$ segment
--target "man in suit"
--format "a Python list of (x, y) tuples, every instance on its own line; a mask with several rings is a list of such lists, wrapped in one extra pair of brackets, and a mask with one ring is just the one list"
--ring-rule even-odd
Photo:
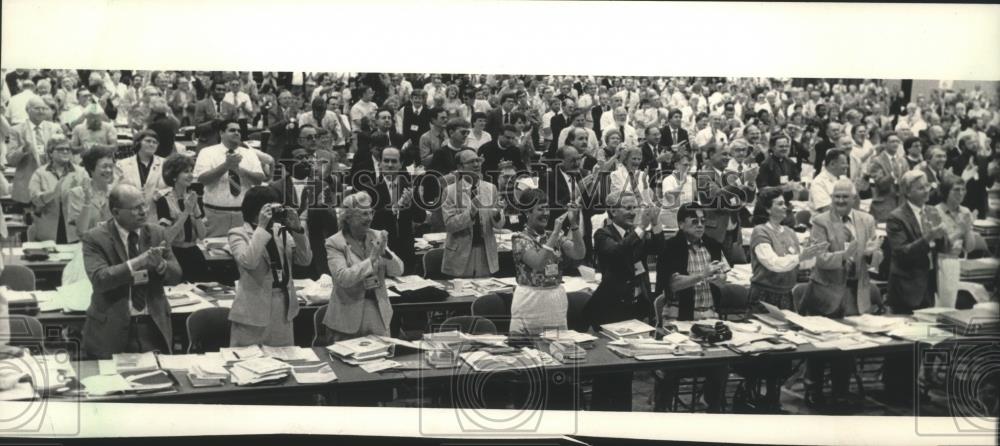
[[(835, 121), (823, 122), (825, 131), (820, 141), (814, 147), (815, 156), (813, 162), (815, 171), (819, 172), (825, 164), (826, 151), (836, 148), (837, 142), (842, 135), (842, 125)], [(817, 119), (819, 112), (819, 108), (817, 105)], [(823, 108), (825, 114), (825, 105)]]
[(25, 109), (29, 119), (12, 127), (6, 159), (7, 165), (15, 167), (15, 172), (12, 184), (12, 199), (23, 209), (27, 209), (30, 204), (29, 182), (35, 171), (41, 166), (49, 162), (46, 154), (47, 142), (57, 135), (64, 135), (59, 125), (46, 119), (50, 109), (40, 97), (35, 96), (28, 99)]
[(498, 139), (503, 131), (503, 126), (508, 125), (514, 125), (513, 115), (516, 104), (516, 93), (504, 93), (501, 98), (501, 107), (490, 112), (487, 117), (487, 122), (485, 130), (491, 135), (494, 141)]
[(415, 89), (410, 96), (410, 104), (403, 107), (403, 136), (407, 142), (409, 140), (411, 146), (416, 147), (419, 143), (420, 137), (425, 133), (430, 130), (433, 117), (430, 110), (425, 106), (426, 100), (426, 92), (421, 89)]
[(83, 331), (83, 348), (91, 357), (108, 358), (115, 353), (157, 351), (168, 354), (172, 348), (172, 334), (169, 304), (165, 298), (163, 285), (177, 284), (182, 276), (181, 268), (174, 258), (162, 228), (146, 221), (147, 206), (141, 191), (130, 185), (118, 185), (110, 192), (108, 203), (113, 218), (100, 224), (84, 235), (82, 245), (86, 273), (94, 289)]
[(483, 158), (482, 173), (484, 178), (497, 186), (501, 186), (498, 182), (500, 174), (500, 167), (501, 163), (511, 163), (515, 172), (526, 172), (527, 170), (522, 153), (516, 144), (516, 138), (519, 133), (513, 124), (507, 125), (505, 124), (498, 137), (480, 147), (479, 152)]
[[(878, 265), (882, 261), (881, 238), (876, 235), (874, 218), (868, 213), (852, 209), (857, 195), (853, 182), (845, 177), (835, 182), (830, 208), (812, 218), (811, 244), (828, 244), (827, 251), (818, 255), (803, 301), (798, 305), (800, 314), (817, 315), (838, 319), (868, 313), (873, 300), (878, 301), (879, 293), (870, 283), (868, 272), (869, 265)], [(807, 404), (818, 406), (825, 404), (825, 398), (822, 392), (824, 370), (828, 363), (832, 367), (833, 397), (836, 404), (844, 404), (848, 395), (849, 378), (854, 368), (854, 357), (848, 357), (834, 361), (818, 359), (807, 360)]]
[(552, 140), (546, 157), (551, 159), (558, 157), (559, 137), (563, 129), (569, 126), (571, 121), (571, 117), (576, 113), (576, 102), (571, 98), (564, 99), (561, 112), (552, 117), (550, 123), (550, 127), (552, 135)]
[(932, 208), (925, 206), (929, 193), (929, 186), (926, 177), (922, 171), (914, 170), (904, 174), (899, 182), (905, 202), (891, 212), (886, 222), (886, 228), (891, 257), (889, 280), (888, 303), (894, 314), (911, 314), (913, 310), (933, 306), (936, 287), (934, 260), (938, 240), (945, 235), (940, 219)]
[(929, 205), (935, 205), (943, 201), (940, 192), (940, 185), (944, 177), (945, 171), (945, 164), (947, 160), (947, 156), (945, 151), (942, 146), (935, 145), (929, 147), (926, 151), (926, 156), (927, 162), (919, 168), (924, 173), (928, 180), (930, 192), (927, 203)]
[(416, 265), (416, 260), (413, 228), (415, 223), (422, 223), (426, 216), (426, 211), (413, 203), (413, 187), (411, 178), (401, 165), (401, 153), (397, 148), (389, 147), (381, 150), (380, 167), (380, 175), (376, 180), (373, 187), (363, 186), (359, 189), (371, 195), (374, 213), (371, 228), (388, 232), (388, 248), (402, 259), (405, 269), (404, 274), (412, 274)]
[(215, 83), (212, 89), (211, 96), (199, 101), (195, 104), (194, 119), (193, 123), (196, 125), (218, 119), (237, 119), (239, 112), (235, 105), (222, 101), (228, 91), (225, 83)]
[(453, 277), (488, 277), (499, 270), (498, 257), (494, 227), (501, 227), (504, 221), (503, 210), (506, 204), (498, 203), (498, 194), (495, 186), (480, 179), (481, 160), (472, 149), (464, 149), (457, 153), (458, 168), (456, 172), (456, 181), (445, 188), (443, 196), (442, 212), (447, 235), (442, 263), (442, 272)]
[(668, 124), (661, 129), (660, 146), (661, 150), (668, 150), (674, 153), (680, 150), (689, 150), (690, 142), (688, 132), (681, 127), (683, 114), (680, 109), (673, 109), (668, 114)]
[(696, 173), (696, 195), (694, 201), (706, 208), (705, 235), (720, 243), (723, 247), (723, 252), (732, 264), (746, 263), (746, 257), (742, 247), (741, 225), (740, 212), (745, 210), (746, 203), (753, 201), (754, 194), (751, 188), (744, 184), (737, 173), (726, 170), (730, 159), (730, 148), (719, 145), (710, 145), (703, 148), (706, 158), (705, 166)]
[[(630, 192), (617, 192), (607, 196), (609, 219), (611, 223), (597, 230), (593, 236), (598, 266), (602, 276), (601, 282), (584, 309), (585, 316), (596, 332), (604, 324), (634, 319), (645, 321), (652, 315), (652, 304), (646, 258), (663, 247), (662, 225), (655, 224), (659, 207), (640, 208), (638, 198)], [(631, 411), (632, 372), (594, 377), (591, 410)]]

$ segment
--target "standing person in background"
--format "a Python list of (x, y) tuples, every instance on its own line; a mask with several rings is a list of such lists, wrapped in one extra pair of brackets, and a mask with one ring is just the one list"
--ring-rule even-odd
[(442, 262), (442, 273), (455, 277), (487, 277), (499, 271), (499, 265), (494, 227), (502, 227), (504, 220), (503, 210), (506, 204), (498, 203), (497, 187), (481, 179), (481, 168), (482, 160), (473, 150), (465, 149), (458, 152), (456, 157), (459, 168), (455, 173), (456, 181), (445, 188), (443, 195), (442, 213), (447, 235), (445, 243), (445, 252)]
[[(158, 136), (153, 130), (145, 130), (138, 133), (133, 139), (133, 155), (117, 162), (117, 168), (121, 175), (120, 182), (132, 185), (142, 190), (148, 205), (152, 207), (155, 193), (166, 187), (162, 177), (163, 157), (156, 154), (159, 149)], [(151, 222), (155, 220), (155, 215), (150, 213)]]
[(40, 97), (34, 96), (27, 99), (25, 108), (28, 119), (12, 126), (6, 159), (7, 166), (14, 167), (15, 171), (12, 186), (12, 198), (19, 206), (20, 210), (30, 209), (30, 201), (29, 182), (37, 169), (44, 164), (49, 162), (47, 149), (49, 141), (56, 138), (64, 138), (62, 131), (58, 124), (46, 119), (50, 109)]
[(72, 243), (78, 241), (78, 235), (69, 224), (68, 216), (69, 190), (89, 183), (86, 171), (72, 162), (72, 150), (68, 140), (61, 135), (48, 140), (47, 155), (48, 163), (38, 168), (32, 176), (29, 185), (29, 191), (33, 212), (34, 220), (28, 231), (28, 238), (32, 241), (40, 241), (53, 240), (58, 244)]
[(310, 264), (312, 252), (298, 213), (293, 209), (281, 206), (279, 194), (273, 189), (263, 186), (255, 186), (247, 191), (242, 203), (244, 225), (229, 230), (228, 235), (230, 249), (239, 270), (240, 277), (229, 318), (231, 322), (231, 346), (265, 345), (270, 346), (294, 346), (293, 320), (298, 313), (299, 307), (292, 276), (292, 265), (305, 266)]
[(163, 163), (163, 182), (168, 188), (157, 192), (154, 203), (159, 224), (166, 228), (166, 236), (171, 242), (170, 246), (174, 255), (182, 267), (184, 281), (192, 283), (210, 281), (207, 262), (201, 249), (197, 246), (197, 242), (205, 237), (204, 209), (201, 204), (197, 193), (189, 189), (194, 179), (192, 172), (195, 164), (194, 159), (180, 154), (174, 154)]
[(77, 238), (82, 238), (84, 234), (101, 222), (106, 221), (112, 217), (108, 203), (108, 197), (116, 178), (116, 170), (114, 160), (114, 152), (109, 149), (101, 147), (92, 147), (83, 154), (81, 164), (90, 177), (90, 182), (73, 188), (68, 191), (66, 217), (68, 226), (76, 233)]
[(234, 120), (227, 120), (220, 123), (219, 131), (222, 143), (217, 145), (203, 148), (198, 154), (194, 170), (194, 174), (200, 183), (205, 185), (204, 202), (208, 237), (225, 236), (231, 228), (243, 226), (243, 221), (241, 204), (247, 190), (263, 181), (265, 177), (260, 161), (253, 150), (242, 145), (239, 124)]
[(179, 128), (180, 124), (179, 120), (175, 117), (167, 105), (166, 100), (161, 97), (150, 99), (150, 114), (148, 118), (146, 129), (155, 132), (159, 143), (154, 155), (162, 159), (171, 155), (176, 151), (175, 144), (175, 136)]

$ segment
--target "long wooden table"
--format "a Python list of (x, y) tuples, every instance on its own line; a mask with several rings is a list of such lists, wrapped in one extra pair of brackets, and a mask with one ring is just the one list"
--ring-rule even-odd
[[(351, 389), (370, 389), (401, 385), (423, 386), (450, 382), (454, 384), (462, 378), (481, 374), (460, 360), (457, 368), (410, 370), (392, 370), (370, 374), (356, 366), (352, 366), (330, 356), (323, 347), (314, 347), (317, 357), (331, 366), (338, 378), (334, 382), (318, 384), (299, 384), (290, 376), (279, 383), (237, 386), (230, 382), (218, 387), (198, 388), (192, 387), (182, 371), (170, 371), (178, 385), (169, 393), (132, 394), (97, 397), (85, 397), (69, 395), (51, 397), (53, 401), (79, 398), (85, 401), (169, 403), (270, 404), (276, 401), (313, 405), (312, 395)], [(622, 357), (606, 348), (608, 340), (602, 337), (598, 339), (595, 347), (587, 351), (586, 361), (579, 364), (564, 364), (498, 372), (488, 372), (490, 379), (531, 379), (541, 381), (543, 375), (546, 380), (558, 374), (578, 384), (577, 378), (620, 372), (633, 372), (645, 370), (679, 370), (718, 365), (736, 365), (764, 359), (801, 359), (821, 357), (877, 356), (914, 351), (916, 343), (898, 339), (872, 348), (846, 351), (832, 348), (818, 348), (810, 344), (799, 345), (795, 351), (771, 352), (760, 355), (742, 355), (721, 347), (708, 348), (702, 356), (679, 356), (674, 358), (643, 361)], [(98, 361), (80, 361), (74, 364), (78, 377), (83, 378), (99, 373)], [(393, 358), (398, 361), (422, 360), (420, 353), (409, 353)], [(535, 341), (536, 347), (545, 350), (545, 341)]]

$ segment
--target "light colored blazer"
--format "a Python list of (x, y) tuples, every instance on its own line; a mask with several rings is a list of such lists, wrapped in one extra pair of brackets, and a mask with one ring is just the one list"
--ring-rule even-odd
[[(845, 315), (862, 314), (867, 312), (871, 306), (870, 281), (867, 269), (869, 264), (865, 260), (863, 244), (852, 259), (858, 283), (857, 296), (851, 296), (847, 283), (848, 275), (845, 266), (849, 259), (845, 257), (845, 244), (846, 240), (844, 222), (833, 214), (833, 210), (828, 210), (813, 217), (810, 238), (813, 243), (829, 242), (828, 251), (817, 256), (815, 267), (812, 272), (808, 292), (803, 301), (800, 312), (823, 315), (832, 314), (844, 303), (844, 299), (853, 299), (844, 305), (847, 310)], [(852, 210), (851, 215), (854, 225), (856, 239), (865, 242), (876, 239), (876, 223), (870, 214), (857, 210)]]
[(15, 167), (15, 174), (13, 180), (12, 199), (17, 202), (27, 204), (30, 200), (29, 183), (35, 171), (42, 165), (48, 163), (48, 157), (46, 153), (46, 144), (54, 136), (62, 133), (61, 127), (54, 122), (44, 121), (39, 124), (42, 141), (35, 141), (30, 121), (26, 121), (12, 127), (6, 159), (7, 165)]
[(157, 192), (168, 187), (163, 179), (162, 172), (164, 162), (164, 158), (154, 155), (145, 186), (141, 184), (139, 175), (137, 155), (134, 155), (120, 160), (116, 163), (118, 179), (118, 184), (130, 184), (141, 190), (148, 206), (147, 213), (147, 218), (149, 222), (154, 223), (157, 221), (155, 209), (155, 196)]
[(388, 331), (393, 313), (384, 282), (386, 276), (393, 277), (403, 274), (403, 264), (397, 255), (386, 247), (386, 252), (390, 255), (391, 259), (384, 259), (377, 271), (372, 266), (371, 262), (366, 259), (366, 251), (376, 244), (376, 230), (369, 229), (365, 249), (350, 246), (345, 238), (343, 230), (328, 238), (325, 243), (329, 268), (331, 272), (333, 285), (330, 301), (323, 323), (332, 330), (342, 333), (356, 333), (361, 328), (365, 294), (364, 279), (369, 276), (376, 276), (380, 285), (374, 289), (381, 319)]
[[(274, 300), (271, 295), (274, 283), (266, 246), (271, 237), (274, 237), (279, 251), (286, 258), (290, 257), (288, 274), (292, 275), (293, 265), (309, 266), (312, 258), (312, 252), (306, 235), (290, 232), (286, 236), (287, 244), (282, 240), (282, 236), (278, 235), (280, 226), (276, 225), (271, 233), (259, 225), (255, 230), (248, 222), (229, 230), (228, 235), (230, 248), (239, 272), (239, 281), (236, 288), (236, 298), (229, 314), (230, 321), (257, 327), (266, 327)], [(289, 279), (287, 286), (289, 300), (286, 319), (290, 323), (298, 313), (299, 309), (293, 280)]]
[[(449, 185), (445, 188), (443, 196), (442, 213), (447, 235), (444, 246), (445, 250), (442, 261), (442, 272), (452, 276), (459, 276), (465, 269), (470, 260), (472, 250), (473, 226), (471, 204), (471, 185), (463, 180)], [(495, 273), (499, 268), (496, 240), (493, 227), (501, 228), (504, 220), (502, 209), (481, 207), (479, 211), (488, 264), (491, 273)], [(479, 180), (478, 190), (479, 203), (483, 206), (495, 205), (498, 197), (494, 184)]]
[(78, 234), (74, 227), (69, 224), (69, 202), (68, 198), (70, 190), (79, 186), (89, 186), (89, 177), (85, 170), (81, 167), (73, 165), (73, 170), (65, 174), (73, 178), (66, 179), (62, 184), (63, 186), (56, 198), (46, 202), (42, 202), (42, 196), (54, 190), (59, 186), (59, 179), (47, 170), (47, 164), (37, 169), (32, 176), (29, 185), (29, 192), (35, 218), (29, 230), (29, 240), (36, 241), (55, 240), (57, 236), (59, 212), (63, 213), (66, 226), (67, 242), (72, 243), (78, 241)]
[(85, 182), (83, 185), (75, 187), (69, 190), (64, 198), (65, 206), (66, 210), (64, 216), (66, 221), (67, 231), (73, 233), (78, 237), (82, 238), (84, 234), (101, 222), (111, 219), (112, 215), (109, 208), (107, 195), (101, 196), (94, 192), (89, 206), (93, 209), (91, 213), (92, 219), (88, 222), (81, 222), (79, 218), (83, 212), (86, 206), (84, 202), (85, 188), (91, 188), (90, 184)]

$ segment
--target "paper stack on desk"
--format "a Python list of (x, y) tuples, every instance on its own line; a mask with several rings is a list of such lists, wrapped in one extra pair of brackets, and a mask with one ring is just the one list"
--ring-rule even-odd
[(601, 325), (601, 333), (614, 340), (627, 339), (650, 338), (653, 332), (655, 332), (655, 328), (647, 324), (635, 319), (630, 320)]
[(487, 352), (479, 351), (474, 351), (460, 354), (461, 359), (465, 362), (477, 372), (489, 371), (493, 372), (507, 370), (536, 368), (548, 365), (560, 365), (550, 354), (534, 349), (524, 348), (520, 351), (512, 354), (495, 355)]
[(142, 372), (160, 369), (156, 356), (154, 352), (146, 352), (144, 353), (120, 353), (112, 355), (117, 373), (136, 372)]
[(329, 301), (332, 291), (333, 285), (331, 276), (327, 274), (323, 274), (318, 280), (314, 281), (310, 279), (295, 279), (296, 295), (303, 299), (309, 304), (321, 304)]
[(542, 338), (549, 341), (558, 342), (572, 342), (579, 345), (584, 348), (592, 348), (595, 344), (598, 338), (588, 333), (581, 333), (574, 330), (546, 330), (541, 335)]
[(787, 320), (791, 323), (810, 333), (850, 333), (855, 332), (855, 328), (822, 316), (803, 316), (789, 310), (781, 310)]
[(265, 356), (261, 348), (255, 344), (250, 346), (240, 347), (224, 347), (220, 349), (220, 351), (222, 358), (226, 363), (230, 363), (250, 359), (263, 357)]
[(294, 346), (273, 347), (271, 346), (262, 346), (261, 349), (265, 356), (287, 362), (299, 361), (302, 362), (316, 362), (320, 361), (315, 352), (310, 348)]
[(549, 353), (558, 361), (564, 364), (574, 364), (586, 362), (587, 351), (575, 343), (571, 341), (554, 341), (549, 344)]
[(845, 317), (845, 321), (853, 325), (859, 331), (866, 333), (885, 333), (890, 331), (894, 328), (906, 324), (906, 319), (898, 317), (891, 317), (868, 314)]
[(245, 385), (278, 380), (287, 377), (291, 367), (287, 364), (283, 362), (272, 358), (263, 357), (236, 362), (230, 369), (230, 373), (234, 384), (239, 385)]
[(376, 360), (389, 357), (393, 354), (393, 344), (385, 342), (375, 336), (367, 336), (363, 337), (340, 341), (326, 347), (329, 352), (346, 363), (353, 365), (358, 365), (363, 362)]
[(297, 365), (292, 367), (292, 375), (299, 384), (306, 384), (323, 383), (332, 382), (338, 378), (329, 363), (319, 363), (317, 364), (309, 364)]

